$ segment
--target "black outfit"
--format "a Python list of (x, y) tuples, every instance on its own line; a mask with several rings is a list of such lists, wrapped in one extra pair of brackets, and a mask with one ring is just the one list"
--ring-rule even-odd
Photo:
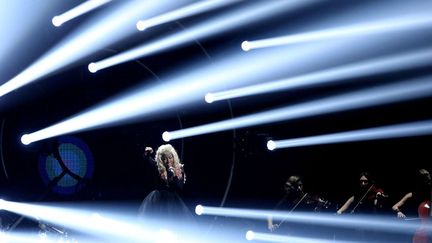
[[(288, 213), (310, 213), (317, 212), (317, 208), (318, 206), (316, 201), (311, 199), (312, 197), (308, 194), (304, 194), (298, 191), (292, 191), (285, 194), (283, 198), (278, 202), (274, 208), (274, 210), (281, 211)], [(319, 238), (326, 238), (327, 234), (321, 230), (323, 229), (317, 225), (311, 225), (308, 223), (299, 223), (282, 220), (282, 221), (275, 220), (274, 223), (279, 224), (279, 228), (274, 233), (279, 234), (297, 237), (309, 237), (313, 236)]]
[(182, 189), (184, 185), (184, 171), (182, 179), (177, 178), (171, 170), (167, 170), (167, 182), (160, 177), (157, 167), (156, 161), (147, 155), (146, 159), (154, 173), (154, 180), (156, 183), (156, 189), (149, 193), (143, 201), (139, 209), (139, 218), (142, 219), (153, 218), (167, 220), (192, 220), (192, 215), (183, 201), (178, 194)]
[(371, 186), (374, 187), (370, 190), (369, 185), (368, 187), (357, 190), (354, 194), (354, 200), (352, 204), (353, 205), (351, 211), (351, 213), (360, 214), (369, 214), (367, 215), (380, 213), (380, 209), (382, 208), (383, 202), (382, 198), (377, 198), (376, 196), (377, 192), (384, 192), (380, 189), (375, 188), (377, 187)]

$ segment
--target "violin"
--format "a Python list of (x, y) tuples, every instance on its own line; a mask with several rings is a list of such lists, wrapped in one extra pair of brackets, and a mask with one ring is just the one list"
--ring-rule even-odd
[(308, 194), (307, 195), (305, 199), (304, 198), (305, 202), (303, 202), (307, 205), (309, 205), (313, 206), (313, 211), (315, 212), (319, 212), (324, 209), (328, 209), (331, 205), (331, 203), (330, 201), (320, 197), (318, 195)]
[(388, 198), (388, 195), (384, 193), (384, 191), (380, 188), (372, 184), (368, 189), (362, 196), (355, 206), (351, 211), (352, 215), (360, 205), (365, 203), (365, 201), (371, 202), (372, 203), (373, 201), (373, 207), (376, 208), (382, 208), (383, 205), (382, 202), (383, 199)]
[[(328, 200), (322, 199), (321, 197), (307, 193), (303, 193), (302, 190), (300, 196), (295, 202), (295, 204), (288, 213), (289, 214), (293, 213), (298, 207), (300, 204), (305, 205), (308, 207), (313, 207), (313, 212), (318, 212), (325, 208), (327, 209), (331, 204)], [(288, 218), (288, 216), (283, 219), (282, 219), (280, 223), (275, 225), (275, 228), (279, 228)]]

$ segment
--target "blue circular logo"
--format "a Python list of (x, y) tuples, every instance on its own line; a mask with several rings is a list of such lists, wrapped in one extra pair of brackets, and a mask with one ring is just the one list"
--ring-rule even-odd
[(58, 139), (58, 145), (51, 154), (47, 154), (39, 156), (39, 171), (45, 184), (50, 187), (52, 191), (61, 194), (72, 194), (82, 189), (88, 180), (93, 176), (94, 168), (94, 161), (89, 148), (83, 141), (77, 138), (69, 136), (63, 136)]

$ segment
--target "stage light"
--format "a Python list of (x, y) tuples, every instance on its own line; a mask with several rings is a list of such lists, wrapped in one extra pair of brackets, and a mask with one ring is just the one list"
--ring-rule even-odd
[[(179, 46), (196, 39), (202, 39), (215, 34), (242, 26), (246, 24), (250, 24), (255, 21), (258, 21), (264, 18), (277, 14), (282, 11), (292, 10), (306, 4), (312, 3), (308, 1), (256, 1), (242, 8), (205, 21), (189, 29), (180, 32), (154, 41), (110, 57), (96, 62), (99, 66), (99, 70), (140, 58), (142, 58), (159, 52), (165, 50)], [(147, 20), (145, 25), (148, 25)]]
[[(306, 236), (302, 237), (285, 235), (277, 234), (271, 233), (273, 234), (257, 232), (253, 232), (253, 238), (249, 239), (251, 240), (271, 242), (284, 242), (307, 243), (311, 242), (318, 243), (328, 243), (332, 242), (333, 243), (352, 242), (356, 242), (356, 238), (355, 240), (353, 236), (353, 241), (349, 241), (345, 240), (343, 241), (334, 239), (330, 241), (331, 240), (325, 239), (315, 238), (311, 235)], [(374, 239), (378, 240), (378, 236)], [(247, 233), (246, 235), (246, 239), (248, 237)]]
[[(114, 8), (107, 9), (85, 23), (75, 30), (61, 42), (54, 47), (20, 73), (0, 86), (0, 97), (27, 84), (35, 81), (49, 74), (69, 66), (90, 54), (116, 42), (130, 35), (135, 34), (134, 28), (125, 28), (125, 26), (134, 24), (139, 17), (152, 15), (168, 8), (169, 9), (183, 3), (185, 1), (176, 1), (160, 0), (158, 1), (147, 1), (146, 4), (140, 4), (139, 1), (118, 1), (121, 3)], [(87, 2), (94, 2), (92, 0)]]
[[(273, 220), (280, 220), (289, 223), (312, 224), (342, 228), (363, 229), (370, 229), (385, 232), (391, 232), (408, 233), (418, 228), (419, 224), (417, 223), (396, 222), (393, 217), (379, 216), (356, 215), (352, 215), (345, 217), (336, 217), (332, 214), (322, 213), (318, 214), (315, 212), (289, 212), (269, 210), (260, 210), (240, 208), (227, 208), (203, 206), (203, 213), (201, 217), (206, 215), (211, 216), (215, 216), (230, 217), (248, 219), (267, 220), (270, 215)], [(257, 232), (254, 232), (254, 239), (257, 235)], [(431, 230), (432, 226), (427, 226)]]
[(30, 137), (29, 139), (29, 135), (25, 134), (21, 137), (21, 140), (22, 144), (27, 145), (29, 145), (31, 142)]
[(91, 63), (88, 65), (88, 69), (91, 73), (95, 73), (99, 70), (97, 64), (92, 62), (93, 63)]
[(0, 199), (0, 210), (4, 209), (4, 204), (5, 200), (4, 199)]
[[(155, 242), (158, 238), (156, 225), (162, 224), (157, 219), (144, 222), (138, 221), (135, 216), (126, 216), (120, 213), (111, 213), (107, 210), (104, 217), (92, 210), (80, 209), (67, 207), (51, 206), (45, 206), (33, 204), (4, 201), (4, 210), (8, 211), (31, 218), (35, 220), (63, 226), (76, 231), (82, 232), (89, 236), (106, 238), (113, 242)], [(104, 210), (99, 205), (98, 210)]]
[[(261, 52), (256, 52), (246, 55), (240, 52), (227, 57), (215, 58), (211, 64), (199, 62), (166, 73), (166, 80), (153, 84), (148, 80), (144, 80), (145, 85), (135, 87), (132, 91), (121, 94), (76, 115), (41, 130), (30, 133), (29, 141), (33, 142), (48, 138), (73, 132), (105, 127), (112, 124), (119, 125), (123, 122), (141, 121), (145, 119), (154, 119), (156, 113), (172, 112), (179, 107), (183, 108), (196, 102), (201, 102), (203, 96), (210, 90), (225, 88), (232, 88), (252, 82), (256, 82), (265, 78), (286, 71), (286, 64), (295, 67), (302, 65), (300, 60), (323, 53), (331, 52), (333, 48), (339, 48), (338, 43), (331, 43), (324, 46), (303, 47), (290, 50), (291, 56), (280, 55), (280, 50)], [(310, 67), (314, 61), (308, 61)], [(205, 82), (202, 77), (206, 77)]]
[(188, 17), (208, 11), (213, 10), (222, 6), (234, 3), (240, 0), (214, 0), (210, 1), (203, 1), (192, 4), (181, 8), (176, 10), (174, 10), (152, 18), (144, 20), (139, 20), (137, 23), (137, 30), (142, 31), (151, 27), (163, 24), (164, 23), (171, 22), (183, 18)]
[(263, 112), (208, 124), (187, 128), (175, 131), (169, 131), (171, 140), (199, 135), (240, 128), (296, 119), (325, 114), (386, 104), (430, 96), (432, 95), (432, 77), (428, 76), (426, 77), (388, 85), (384, 85), (340, 95), (333, 96), (325, 98), (290, 106), (271, 110)]
[(207, 103), (211, 103), (214, 102), (214, 95), (211, 93), (207, 93), (205, 96), (205, 100)]
[(64, 22), (62, 21), (60, 16), (56, 16), (52, 18), (52, 24), (56, 27), (58, 27)]
[(82, 15), (98, 7), (111, 1), (112, 0), (88, 0), (74, 8), (60, 15), (53, 17), (52, 22), (54, 26), (58, 27), (62, 25), (64, 23), (72, 19)]
[(273, 140), (269, 140), (267, 143), (267, 146), (268, 150), (272, 151), (273, 150), (276, 148), (275, 142)]
[(241, 44), (241, 46), (242, 50), (247, 51), (249, 51), (251, 49), (250, 44), (248, 41), (243, 41)]
[(149, 26), (146, 21), (142, 20), (141, 20), (137, 22), (136, 26), (139, 31), (143, 31), (149, 27)]
[(422, 49), (417, 51), (382, 57), (374, 59), (327, 69), (285, 79), (258, 84), (234, 89), (211, 93), (205, 96), (206, 103), (211, 103), (216, 101), (267, 93), (306, 87), (311, 87), (326, 84), (340, 82), (344, 80), (357, 78), (367, 76), (381, 74), (394, 71), (401, 71), (430, 65), (432, 61), (432, 49)]
[(169, 132), (165, 131), (162, 135), (162, 137), (165, 142), (169, 142), (171, 140), (171, 136)]
[(337, 133), (315, 136), (273, 141), (275, 150), (276, 149), (296, 147), (316, 145), (348, 142), (363, 141), (381, 139), (398, 138), (402, 137), (419, 136), (428, 135), (432, 134), (432, 120), (423, 121), (410, 123), (393, 125), (359, 130)]
[(201, 205), (197, 205), (195, 208), (195, 212), (197, 215), (201, 215), (203, 212), (203, 206)]
[(245, 236), (247, 240), (251, 241), (252, 240), (253, 240), (255, 235), (253, 231), (252, 230), (248, 230), (250, 231), (247, 231)]
[(419, 15), (415, 16), (409, 16), (399, 17), (396, 19), (388, 19), (386, 20), (343, 27), (312, 32), (286, 36), (261, 40), (249, 41), (248, 44), (248, 50), (272, 47), (284, 45), (289, 45), (314, 41), (319, 41), (334, 38), (341, 38), (350, 36), (361, 35), (374, 34), (378, 33), (383, 34), (388, 32), (405, 30), (407, 29), (422, 28), (426, 27), (429, 28), (432, 23), (432, 18), (427, 15)]

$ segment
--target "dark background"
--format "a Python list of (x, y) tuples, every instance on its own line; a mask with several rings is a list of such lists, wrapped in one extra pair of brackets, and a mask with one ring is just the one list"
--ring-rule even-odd
[[(190, 127), (211, 122), (238, 117), (242, 115), (357, 89), (418, 77), (431, 73), (430, 66), (368, 77), (330, 86), (298, 90), (294, 92), (280, 92), (231, 100), (208, 105), (203, 102), (151, 117), (125, 124), (71, 134), (87, 143), (95, 158), (95, 174), (83, 191), (70, 195), (61, 195), (51, 192), (42, 181), (37, 169), (38, 157), (53, 148), (58, 138), (47, 139), (27, 146), (20, 144), (20, 138), (23, 133), (39, 130), (78, 113), (115, 95), (147, 82), (151, 84), (162, 82), (166, 69), (172, 70), (189, 62), (212, 63), (212, 56), (219, 56), (232, 50), (238, 50), (243, 39), (263, 38), (278, 34), (265, 32), (271, 27), (280, 26), (278, 32), (287, 34), (298, 26), (310, 24), (338, 13), (342, 13), (370, 5), (375, 1), (331, 1), (307, 7), (288, 15), (275, 16), (257, 24), (230, 31), (146, 58), (126, 63), (92, 74), (87, 71), (87, 63), (122, 51), (155, 36), (162, 35), (188, 26), (207, 17), (203, 15), (163, 25), (148, 37), (137, 36), (103, 49), (88, 57), (79, 64), (67, 68), (19, 89), (1, 98), (0, 113), (2, 120), (2, 147), (3, 163), (8, 175), (1, 173), (2, 193), (6, 199), (17, 201), (79, 201), (140, 202), (152, 188), (145, 176), (147, 172), (141, 155), (146, 145), (155, 148), (164, 143), (160, 137), (163, 131)], [(276, 150), (272, 152), (266, 149), (266, 140), (302, 137), (421, 120), (431, 118), (431, 98), (425, 98), (364, 109), (361, 109), (251, 127), (176, 140), (171, 143), (177, 148), (185, 166), (188, 180), (182, 195), (192, 209), (196, 204), (220, 206), (223, 201), (226, 207), (272, 208), (283, 193), (283, 184), (289, 175), (298, 174), (304, 176), (306, 190), (314, 192), (332, 200), (334, 210), (349, 197), (361, 171), (369, 171), (375, 176), (376, 182), (388, 192), (390, 206), (409, 190), (415, 168), (430, 168), (432, 136), (426, 136), (314, 146)], [(31, 39), (26, 39), (7, 64), (11, 69), (3, 70), (1, 80), (8, 80), (17, 74), (94, 13), (76, 19), (57, 29), (51, 25), (51, 17), (80, 3), (80, 1), (67, 1), (67, 5), (53, 7), (30, 34)], [(380, 51), (384, 53), (430, 46), (432, 38), (430, 29), (411, 32), (406, 43), (395, 36), (394, 42), (385, 44)], [(23, 1), (23, 6), (37, 10), (38, 2)], [(232, 182), (225, 201), (223, 200), (232, 171)], [(223, 8), (208, 14), (219, 14), (227, 9)], [(316, 56), (325, 63), (327, 57)], [(376, 54), (366, 53), (363, 58)], [(19, 23), (10, 23), (18, 28)]]

